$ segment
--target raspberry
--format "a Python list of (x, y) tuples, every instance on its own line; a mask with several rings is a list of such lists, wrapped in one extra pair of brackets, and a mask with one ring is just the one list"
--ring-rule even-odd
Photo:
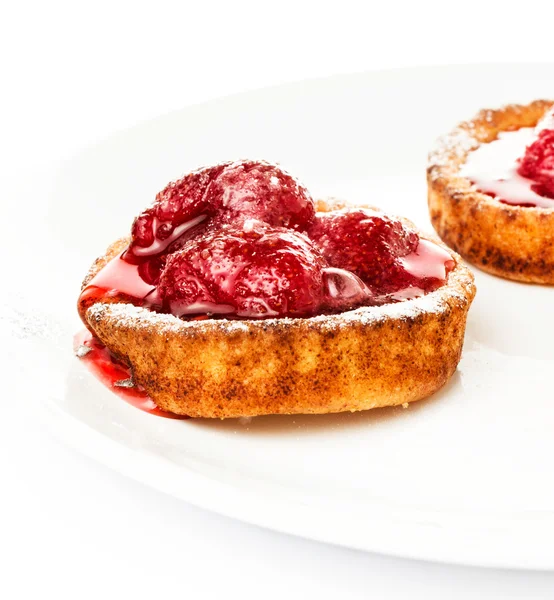
[(165, 309), (178, 316), (206, 313), (222, 314), (250, 318), (293, 316), (308, 316), (318, 313), (324, 301), (323, 282), (323, 270), (326, 265), (320, 254), (307, 237), (294, 231), (278, 227), (272, 227), (257, 220), (246, 220), (242, 226), (228, 224), (199, 236), (189, 242), (179, 251), (169, 256), (160, 280), (159, 290)]
[[(420, 237), (400, 221), (369, 209), (351, 209), (317, 214), (314, 222), (307, 235), (319, 246), (324, 256), (330, 265), (352, 272), (364, 282), (376, 297), (380, 297), (410, 288), (417, 288), (427, 291), (435, 290), (441, 282), (437, 277), (417, 277), (406, 270), (406, 264), (402, 259), (417, 252)], [(374, 302), (382, 302), (378, 298), (374, 298)]]
[(284, 227), (302, 231), (306, 229), (314, 218), (315, 211), (313, 201), (308, 191), (290, 175), (277, 166), (261, 161), (240, 161), (229, 165), (216, 177), (207, 194), (208, 202), (216, 211), (224, 222), (231, 222), (247, 218), (256, 219), (274, 226)]
[[(216, 166), (200, 169), (189, 174), (178, 181), (170, 183), (162, 191), (158, 193), (154, 204), (143, 212), (134, 220), (131, 231), (131, 242), (125, 258), (128, 262), (139, 263), (149, 260), (151, 256), (162, 253), (173, 240), (187, 233), (186, 237), (190, 237), (192, 231), (196, 232), (198, 227), (213, 211), (206, 201), (206, 191), (210, 184), (223, 170), (228, 163), (224, 163)], [(178, 232), (175, 236), (175, 230), (179, 227), (188, 231)], [(191, 223), (195, 224), (191, 229), (187, 229), (187, 224)]]
[[(527, 147), (524, 155), (519, 162), (518, 173), (523, 176), (536, 182), (531, 187), (537, 194), (551, 198), (554, 198), (554, 129), (540, 129), (541, 124), (539, 124), (538, 131), (538, 136), (534, 142)], [(549, 113), (547, 117), (553, 118)]]

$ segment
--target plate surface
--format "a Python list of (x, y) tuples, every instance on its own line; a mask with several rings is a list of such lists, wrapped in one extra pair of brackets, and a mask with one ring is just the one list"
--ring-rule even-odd
[[(409, 407), (340, 415), (275, 417), (211, 422), (204, 420), (174, 421), (141, 413), (108, 391), (72, 356), (72, 336), (80, 327), (74, 306), (80, 282), (92, 260), (114, 239), (126, 233), (133, 218), (168, 181), (199, 165), (230, 158), (261, 157), (278, 161), (304, 181), (315, 195), (332, 195), (370, 203), (410, 218), (424, 229), (430, 229), (426, 208), (425, 155), (434, 138), (482, 107), (554, 96), (554, 64), (444, 67), (376, 72), (303, 82), (230, 97), (174, 113), (117, 134), (76, 156), (54, 175), (50, 196), (27, 193), (25, 212), (37, 216), (29, 228), (37, 243), (7, 272), (20, 284), (3, 296), (4, 311), (0, 323), (14, 342), (13, 362), (27, 382), (21, 400), (34, 399), (52, 428), (71, 445), (124, 474), (203, 507), (273, 529), (361, 549), (411, 557), (475, 565), (554, 569), (554, 488), (551, 463), (554, 456), (554, 395), (550, 381), (554, 363), (554, 289), (507, 282), (476, 271), (478, 294), (469, 316), (463, 360), (449, 385), (432, 398)], [(16, 244), (18, 233), (15, 226), (2, 243)], [(30, 288), (22, 264), (34, 272)]]

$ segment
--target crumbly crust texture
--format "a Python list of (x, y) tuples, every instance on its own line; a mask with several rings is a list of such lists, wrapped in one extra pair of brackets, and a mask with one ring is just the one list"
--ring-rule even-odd
[(554, 284), (554, 209), (546, 208), (513, 206), (501, 203), (488, 195), (477, 191), (468, 179), (459, 175), (459, 169), (465, 162), (469, 153), (482, 144), (495, 140), (499, 133), (527, 127), (534, 127), (547, 111), (554, 105), (554, 101), (538, 100), (526, 105), (511, 105), (495, 110), (482, 110), (473, 119), (461, 123), (450, 133), (440, 138), (430, 153), (427, 172), (429, 210), (433, 226), (443, 241), (470, 262), (489, 273), (506, 278), (529, 283)]
[[(420, 298), (377, 307), (365, 307), (339, 314), (294, 319), (240, 320), (215, 319), (185, 321), (168, 314), (160, 314), (119, 301), (95, 303), (83, 309), (86, 321), (96, 336), (119, 358), (131, 367), (133, 379), (144, 388), (161, 409), (194, 417), (225, 418), (271, 414), (326, 413), (361, 410), (407, 403), (428, 397), (444, 385), (453, 374), (460, 359), (468, 310), (475, 294), (473, 275), (455, 254), (456, 265), (444, 286)], [(115, 243), (93, 265), (83, 283), (83, 288), (106, 262), (122, 251), (129, 240), (123, 239)], [(318, 210), (339, 208), (343, 204), (318, 202)]]

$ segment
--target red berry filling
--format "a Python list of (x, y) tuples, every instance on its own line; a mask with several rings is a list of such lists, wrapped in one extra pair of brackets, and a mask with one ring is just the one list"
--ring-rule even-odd
[[(541, 128), (539, 123), (537, 139), (527, 147), (524, 155), (519, 162), (518, 173), (523, 176), (536, 182), (531, 187), (533, 191), (542, 196), (554, 199), (554, 129)], [(549, 113), (546, 118), (549, 118), (549, 126), (552, 126), (552, 114)]]
[[(129, 248), (105, 268), (91, 282), (81, 297), (106, 290), (112, 297), (119, 289), (128, 299), (130, 290), (137, 289), (136, 303), (169, 312), (179, 317), (200, 318), (207, 315), (234, 318), (305, 317), (323, 313), (339, 312), (365, 305), (382, 304), (422, 295), (442, 285), (454, 263), (450, 255), (435, 244), (419, 238), (418, 234), (400, 221), (373, 210), (355, 209), (315, 214), (314, 203), (306, 189), (280, 168), (265, 162), (241, 161), (199, 170), (168, 186), (158, 195), (155, 204), (134, 220)], [(112, 263), (123, 260), (124, 269)]]

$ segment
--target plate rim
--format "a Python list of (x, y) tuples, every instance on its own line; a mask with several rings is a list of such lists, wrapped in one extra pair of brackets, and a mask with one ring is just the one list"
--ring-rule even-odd
[[(63, 410), (49, 399), (43, 405), (43, 418), (49, 429), (69, 446), (121, 474), (153, 488), (207, 510), (265, 528), (323, 542), (392, 556), (450, 564), (499, 568), (542, 570), (554, 570), (554, 557), (528, 553), (527, 549), (514, 548), (507, 544), (503, 556), (498, 555), (499, 537), (491, 538), (474, 531), (474, 543), (464, 549), (453, 540), (453, 531), (428, 522), (412, 525), (412, 542), (404, 549), (387, 540), (392, 524), (382, 525), (383, 514), (379, 513), (367, 517), (375, 536), (367, 544), (348, 531), (343, 532), (317, 527), (323, 514), (314, 506), (288, 502), (278, 502), (270, 495), (264, 495), (263, 503), (255, 495), (174, 464), (158, 456), (137, 452), (114, 440)], [(484, 70), (510, 67), (554, 69), (554, 63), (525, 63), (491, 62), (454, 65), (432, 65), (376, 69), (297, 80), (235, 93), (196, 103), (139, 121), (135, 125), (116, 130), (72, 154), (70, 158), (76, 158), (90, 150), (145, 125), (151, 126), (178, 113), (213, 106), (234, 100), (245, 99), (258, 93), (285, 90), (291, 92), (304, 86), (342, 81), (352, 77), (366, 77), (393, 72), (398, 75), (406, 72), (480, 68)], [(500, 532), (509, 540), (513, 531), (511, 522), (498, 522), (495, 536)], [(536, 524), (543, 533), (546, 525), (554, 538), (554, 511), (551, 524), (539, 520)], [(170, 482), (175, 479), (187, 484), (185, 494), (182, 486)], [(405, 528), (408, 524), (400, 522), (393, 526)], [(225, 496), (225, 507), (217, 499)]]

